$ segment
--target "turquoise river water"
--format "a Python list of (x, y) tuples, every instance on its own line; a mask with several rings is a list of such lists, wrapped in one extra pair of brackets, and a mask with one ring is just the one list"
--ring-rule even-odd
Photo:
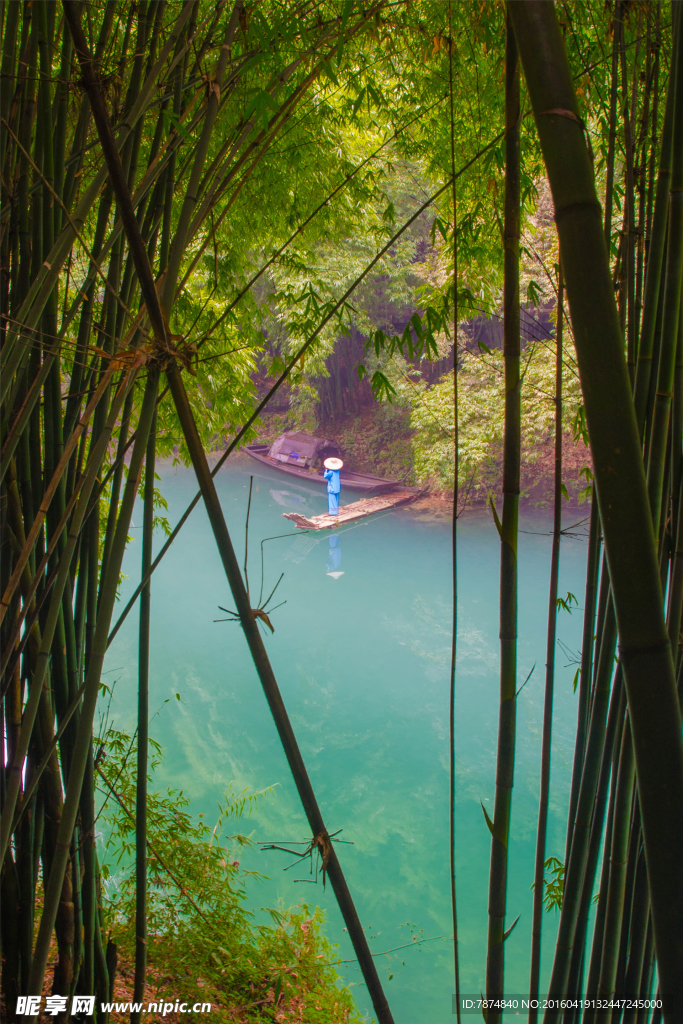
[[(254, 474), (249, 565), (253, 598), (260, 588), (260, 540), (282, 533), (290, 536), (265, 543), (265, 595), (284, 572), (274, 603), (287, 602), (273, 613), (274, 632), (266, 645), (329, 831), (343, 829), (338, 852), (374, 953), (397, 1024), (442, 1024), (454, 1020), (448, 850), (448, 711), (451, 607), (450, 522), (409, 509), (376, 515), (340, 531), (300, 535), (281, 513), (294, 510), (316, 514), (326, 510), (326, 495), (239, 455), (218, 474), (217, 487), (238, 554), (242, 560), (249, 475)], [(150, 693), (151, 733), (165, 748), (166, 760), (154, 784), (180, 786), (192, 800), (191, 811), (213, 817), (225, 789), (275, 790), (239, 827), (259, 842), (307, 840), (306, 822), (241, 630), (233, 623), (213, 623), (232, 602), (203, 507), (198, 506), (153, 578)], [(459, 521), (459, 621), (456, 706), (457, 872), (462, 992), (481, 992), (485, 966), (489, 834), (479, 801), (492, 815), (498, 706), (498, 537), (489, 513), (468, 513)], [(548, 514), (537, 512), (522, 515), (519, 554), (519, 685), (536, 666), (518, 701), (517, 750), (510, 850), (508, 922), (521, 918), (506, 944), (506, 991), (519, 994), (527, 987), (540, 756), (550, 544)], [(547, 854), (564, 859), (565, 824), (576, 712), (573, 654), (580, 647), (581, 609), (560, 613), (556, 684), (551, 798)], [(243, 855), (242, 865), (268, 877), (247, 880), (250, 907), (291, 906), (303, 900), (326, 910), (328, 935), (346, 961), (354, 957), (330, 888), (296, 881), (306, 870), (283, 870), (292, 859), (286, 854), (254, 848)], [(111, 711), (114, 725), (133, 732), (137, 675), (137, 607), (109, 649), (106, 682), (116, 681)], [(166, 463), (157, 468), (173, 525), (197, 490), (192, 471)], [(582, 604), (586, 543), (584, 535), (563, 540), (559, 593), (573, 592)], [(119, 610), (139, 579), (141, 511), (134, 513)], [(372, 1016), (358, 967), (351, 961), (340, 969), (360, 1008)], [(551, 913), (544, 917), (543, 977), (547, 979), (556, 923)], [(578, 521), (587, 512), (570, 510), (565, 525)], [(412, 942), (414, 937), (428, 940), (385, 955), (385, 951)]]

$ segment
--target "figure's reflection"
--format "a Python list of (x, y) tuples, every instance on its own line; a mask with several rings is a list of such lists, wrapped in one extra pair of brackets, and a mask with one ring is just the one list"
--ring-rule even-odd
[(336, 579), (345, 573), (340, 569), (341, 563), (341, 547), (338, 535), (332, 535), (329, 539), (329, 546), (328, 559), (326, 566), (328, 570), (327, 575)]

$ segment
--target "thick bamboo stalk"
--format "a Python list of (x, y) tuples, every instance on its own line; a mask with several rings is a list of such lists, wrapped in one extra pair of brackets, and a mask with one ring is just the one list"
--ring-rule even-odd
[[(520, 105), (519, 57), (509, 12), (506, 27), (505, 99), (505, 157), (504, 266), (504, 345), (505, 407), (502, 522), (500, 530), (501, 548), (500, 583), (500, 699), (494, 811), (492, 827), (489, 891), (489, 917), (486, 980), (486, 994), (488, 999), (501, 999), (504, 994), (504, 954), (508, 851), (515, 755), (517, 665), (517, 556), (521, 445), (521, 414), (519, 278), (520, 183), (519, 131)], [(488, 1009), (488, 1020), (494, 1024), (502, 1020), (502, 1011)]]
[(593, 175), (555, 9), (549, 0), (519, 0), (509, 5), (519, 45), (554, 200), (606, 548), (616, 610), (635, 753), (636, 770), (650, 886), (658, 969), (663, 993), (683, 1003), (683, 935), (679, 926), (683, 915), (683, 877), (679, 869), (683, 856), (683, 743), (671, 652), (662, 607), (663, 602), (637, 424), (628, 379)]
[[(562, 447), (563, 436), (562, 415), (563, 305), (563, 282), (560, 262), (558, 289), (555, 370), (555, 422), (553, 534), (549, 591), (546, 654), (546, 669), (542, 737), (541, 771), (532, 917), (532, 936), (529, 999), (537, 1002), (539, 997), (541, 954), (541, 936), (544, 893), (544, 874), (550, 783), (552, 728), (557, 620), (557, 601), (562, 521)], [(528, 1017), (530, 1024), (538, 1019), (538, 1009), (533, 1005)]]
[(449, 79), (450, 147), (452, 191), (453, 236), (453, 396), (454, 435), (453, 440), (453, 503), (451, 540), (452, 550), (452, 629), (449, 704), (449, 855), (451, 903), (451, 916), (453, 928), (454, 989), (457, 1024), (461, 1024), (459, 944), (458, 927), (456, 872), (456, 824), (455, 819), (456, 803), (455, 712), (458, 614), (458, 563), (457, 556), (459, 488), (459, 415), (458, 392), (458, 241), (457, 218), (457, 183), (455, 161), (455, 132), (453, 70), (453, 58), (455, 47), (452, 31), (452, 1), (449, 5)]

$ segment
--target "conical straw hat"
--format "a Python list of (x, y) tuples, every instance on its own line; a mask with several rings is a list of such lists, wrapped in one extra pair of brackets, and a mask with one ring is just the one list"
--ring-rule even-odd
[(324, 462), (325, 467), (331, 470), (340, 470), (343, 466), (343, 462), (341, 459), (334, 457), (328, 457)]

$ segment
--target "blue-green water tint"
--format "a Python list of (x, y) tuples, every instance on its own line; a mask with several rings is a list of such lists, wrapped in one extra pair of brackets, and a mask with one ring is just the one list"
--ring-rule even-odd
[[(281, 513), (297, 509), (312, 515), (326, 510), (326, 494), (239, 456), (219, 473), (217, 487), (239, 558), (243, 560), (245, 516), (250, 473), (254, 475), (250, 531), (249, 577), (255, 605), (260, 589), (260, 540), (287, 532), (292, 536), (265, 543), (265, 596), (285, 572), (273, 603), (288, 602), (272, 614), (275, 631), (265, 642), (329, 831), (343, 829), (338, 853), (373, 951), (382, 952), (420, 937), (432, 940), (377, 959), (397, 1024), (450, 1022), (453, 987), (451, 943), (451, 933), (448, 838), (448, 712), (451, 603), (450, 522), (409, 509), (377, 515), (344, 530), (300, 535)], [(223, 615), (216, 606), (234, 607), (204, 510), (198, 506), (153, 578), (150, 699), (152, 735), (165, 746), (167, 760), (155, 783), (180, 787), (192, 798), (192, 810), (213, 816), (225, 788), (277, 789), (240, 827), (260, 841), (299, 841), (311, 837), (240, 626), (212, 621)], [(498, 536), (489, 514), (463, 516), (459, 526), (459, 628), (456, 716), (457, 770), (457, 867), (462, 992), (480, 992), (484, 980), (490, 836), (479, 804), (493, 808), (498, 704)], [(506, 990), (524, 993), (528, 983), (533, 867), (538, 801), (550, 544), (548, 515), (523, 515), (519, 548), (519, 681), (536, 667), (518, 700), (517, 752), (510, 852), (508, 922), (521, 918), (506, 944)], [(270, 877), (248, 882), (252, 908), (307, 902), (326, 909), (328, 934), (346, 960), (353, 957), (330, 887), (294, 881), (308, 874), (298, 867), (283, 872), (291, 856), (255, 849), (243, 855), (242, 865)], [(547, 854), (563, 859), (576, 707), (571, 658), (558, 649), (551, 798)], [(117, 682), (112, 710), (117, 726), (134, 729), (137, 658), (137, 607), (111, 647), (106, 668)], [(159, 469), (173, 524), (197, 490), (192, 471), (166, 464)], [(573, 592), (582, 604), (586, 540), (567, 538), (562, 546), (560, 593)], [(581, 610), (559, 616), (559, 637), (571, 651), (580, 647)], [(140, 543), (132, 543), (125, 558), (121, 608), (139, 577)], [(353, 961), (341, 969), (363, 1010), (371, 1010), (359, 971)], [(544, 978), (548, 975), (557, 920), (544, 915)], [(136, 508), (132, 536), (139, 536), (142, 509)], [(573, 509), (564, 525), (582, 517)]]

